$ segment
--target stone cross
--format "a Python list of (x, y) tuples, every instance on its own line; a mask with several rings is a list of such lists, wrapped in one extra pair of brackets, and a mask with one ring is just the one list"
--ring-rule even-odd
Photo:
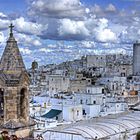
[(12, 23), (11, 23), (9, 27), (10, 29), (10, 33), (11, 35), (14, 27)]

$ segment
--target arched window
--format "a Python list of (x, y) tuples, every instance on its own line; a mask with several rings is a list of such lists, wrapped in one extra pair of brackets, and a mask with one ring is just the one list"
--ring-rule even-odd
[(4, 116), (4, 90), (0, 88), (0, 118), (3, 118)]
[(96, 101), (93, 101), (93, 104), (96, 104)]
[(26, 98), (25, 97), (26, 93), (26, 89), (24, 88), (22, 88), (20, 92), (19, 99), (19, 110), (18, 108), (19, 114), (18, 112), (19, 116), (19, 117), (24, 118), (25, 118), (26, 112)]
[(83, 100), (81, 98), (80, 103), (81, 104), (83, 104)]

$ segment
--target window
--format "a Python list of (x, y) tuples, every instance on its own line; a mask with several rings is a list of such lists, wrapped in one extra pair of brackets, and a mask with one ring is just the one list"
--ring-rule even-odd
[(3, 89), (0, 89), (0, 117), (3, 118), (4, 110), (4, 93)]
[(121, 73), (121, 77), (125, 77), (126, 74), (125, 73)]
[(83, 115), (86, 115), (86, 113), (84, 109), (83, 111)]
[(79, 116), (79, 110), (77, 110), (77, 116)]
[(58, 116), (56, 116), (56, 120), (58, 120)]
[(112, 90), (114, 90), (114, 85), (112, 85)]
[(42, 79), (45, 80), (47, 78), (44, 76), (42, 76)]
[(26, 112), (27, 114), (26, 109), (26, 95), (25, 97), (27, 90), (23, 88), (22, 88), (20, 92), (19, 99), (19, 104), (18, 113), (19, 117), (24, 118), (26, 117)]

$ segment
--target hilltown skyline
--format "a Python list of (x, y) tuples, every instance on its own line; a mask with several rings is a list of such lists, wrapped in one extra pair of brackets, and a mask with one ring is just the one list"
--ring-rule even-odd
[[(140, 49), (139, 35), (140, 33), (139, 26), (139, 1), (118, 1), (106, 0), (103, 4), (101, 1), (57, 0), (29, 0), (18, 2), (14, 4), (15, 0), (7, 0), (7, 2), (2, 1), (0, 8), (2, 12), (0, 13), (1, 27), (0, 25), (1, 44), (0, 51), (2, 55), (0, 62), (0, 139), (18, 140), (17, 138), (26, 139), (28, 138), (40, 140), (84, 140), (91, 139), (95, 140), (104, 139), (108, 139), (112, 140), (117, 139), (133, 139), (139, 140), (140, 132), (140, 122), (139, 118), (140, 114)], [(129, 52), (133, 53), (133, 57), (128, 55), (122, 55)], [(48, 63), (60, 63), (65, 62), (58, 65), (53, 64), (45, 65)], [(99, 54), (114, 53), (110, 55), (101, 55)], [(30, 67), (32, 62), (32, 67), (27, 70), (26, 67)], [(87, 55), (78, 60), (77, 58)], [(75, 59), (74, 61), (65, 61)], [(38, 67), (38, 64), (43, 66)], [(92, 55), (95, 53), (99, 55)]]
[(6, 1), (2, 0), (0, 4), (0, 19), (1, 23), (0, 28), (0, 55), (1, 55), (5, 46), (8, 34), (9, 34), (8, 26), (11, 22), (15, 25), (14, 32), (15, 38), (17, 39), (26, 67), (30, 67), (31, 62), (35, 60), (41, 64), (58, 63), (69, 60), (75, 59), (87, 54), (99, 54), (103, 52), (110, 53), (118, 52), (123, 53), (131, 52), (133, 43), (140, 38), (139, 21), (139, 10), (138, 12), (140, 1), (122, 0), (105, 0), (107, 1), (99, 0), (90, 1), (82, 0), (70, 0), (72, 1), (64, 0), (55, 0), (51, 1), (47, 0), (27, 0), (23, 1), (7, 0)]

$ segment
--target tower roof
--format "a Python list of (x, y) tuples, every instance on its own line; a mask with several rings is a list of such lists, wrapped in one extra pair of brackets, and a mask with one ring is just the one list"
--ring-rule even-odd
[(8, 27), (10, 27), (10, 35), (7, 41), (7, 43), (1, 59), (0, 62), (0, 81), (1, 85), (2, 83), (7, 85), (8, 86), (16, 86), (23, 82), (27, 82), (28, 84), (30, 83), (29, 79), (25, 66), (23, 62), (23, 60), (18, 47), (17, 45), (17, 41), (15, 39), (13, 35), (13, 28), (14, 26), (12, 24)]
[(10, 35), (7, 41), (7, 44), (5, 48), (4, 52), (0, 61), (0, 70), (4, 71), (5, 72), (12, 73), (17, 72), (21, 71), (20, 72), (25, 70), (25, 66), (23, 62), (23, 60), (18, 47), (17, 45), (17, 41), (15, 39), (13, 35), (13, 27), (14, 27), (12, 24), (9, 26), (10, 30)]

